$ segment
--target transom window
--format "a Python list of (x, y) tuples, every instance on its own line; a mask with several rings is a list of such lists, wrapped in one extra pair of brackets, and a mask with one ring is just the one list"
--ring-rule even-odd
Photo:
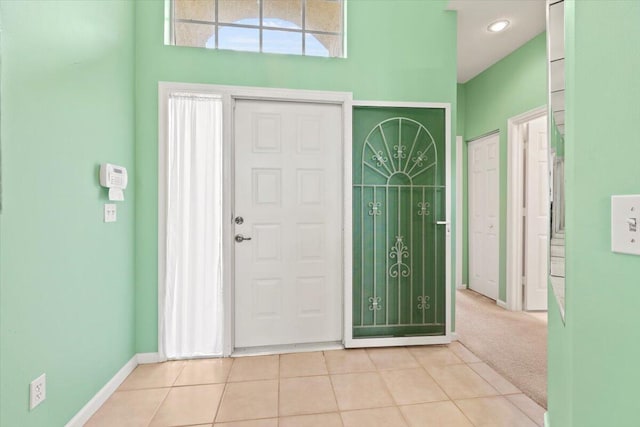
[(331, 57), (344, 57), (344, 0), (171, 0), (169, 14), (171, 23), (167, 42), (174, 45), (245, 51)]

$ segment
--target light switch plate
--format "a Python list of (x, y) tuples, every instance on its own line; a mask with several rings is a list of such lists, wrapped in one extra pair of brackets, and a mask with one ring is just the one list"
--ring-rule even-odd
[(107, 223), (112, 222), (116, 222), (117, 218), (117, 211), (116, 204), (105, 204), (104, 207), (104, 222)]
[(613, 252), (640, 255), (640, 195), (617, 195), (611, 197), (611, 246)]

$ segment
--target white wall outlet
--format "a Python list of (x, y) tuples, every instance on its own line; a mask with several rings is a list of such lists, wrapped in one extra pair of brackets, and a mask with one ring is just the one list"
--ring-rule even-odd
[(30, 410), (32, 410), (46, 399), (46, 374), (43, 374), (37, 378), (30, 383)]
[(104, 207), (104, 222), (108, 223), (109, 222), (116, 222), (117, 218), (117, 208), (116, 204), (105, 204)]
[(613, 252), (640, 255), (640, 195), (624, 195), (622, 196), (612, 196), (611, 201), (611, 244)]

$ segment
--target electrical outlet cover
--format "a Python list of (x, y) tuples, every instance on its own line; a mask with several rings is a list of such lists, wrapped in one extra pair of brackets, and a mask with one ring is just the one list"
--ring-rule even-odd
[(30, 408), (31, 410), (43, 402), (46, 398), (46, 374), (43, 374), (37, 378), (30, 383)]
[(104, 222), (116, 222), (117, 218), (117, 211), (116, 204), (105, 204), (104, 207)]

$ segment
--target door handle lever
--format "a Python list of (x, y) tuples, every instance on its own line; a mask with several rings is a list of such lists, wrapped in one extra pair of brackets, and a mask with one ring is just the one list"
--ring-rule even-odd
[(239, 243), (240, 243), (246, 240), (252, 240), (252, 238), (250, 237), (246, 237), (240, 234), (239, 234), (235, 236), (235, 241)]
[(436, 221), (436, 224), (439, 225), (448, 225), (449, 223), (449, 221)]

